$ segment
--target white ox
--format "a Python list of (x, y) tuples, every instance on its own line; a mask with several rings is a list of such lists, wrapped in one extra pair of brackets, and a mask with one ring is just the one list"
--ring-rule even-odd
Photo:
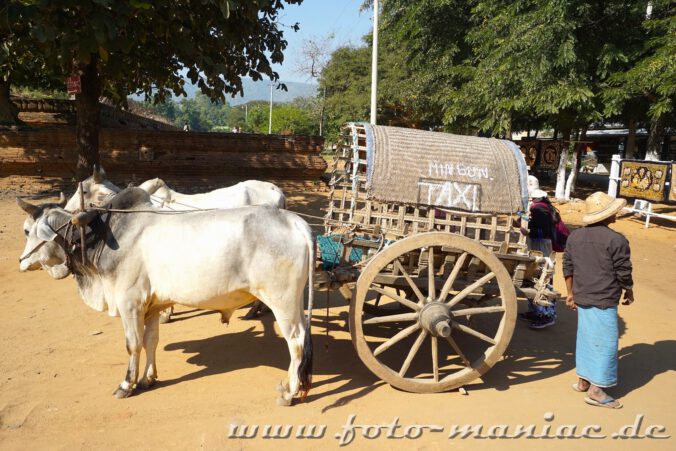
[[(156, 207), (169, 210), (180, 211), (199, 209), (227, 209), (253, 205), (266, 205), (286, 209), (286, 199), (282, 190), (272, 183), (254, 180), (244, 181), (232, 186), (218, 189), (209, 192), (189, 195), (173, 191), (160, 177), (143, 182), (139, 187), (150, 194), (151, 201)], [(108, 200), (113, 195), (120, 191), (118, 187), (108, 180), (103, 169), (95, 168), (92, 176), (83, 182), (84, 199), (86, 208), (90, 205), (100, 206)], [(70, 211), (77, 211), (80, 207), (80, 186), (68, 202), (65, 208)], [(244, 318), (249, 319), (255, 318), (265, 307), (260, 301), (256, 300), (253, 306), (247, 313)], [(165, 323), (169, 321), (173, 312), (173, 306), (161, 313), (160, 322)]]
[[(136, 387), (145, 388), (152, 386), (158, 377), (155, 356), (159, 338), (159, 311), (177, 303), (197, 308), (220, 311), (224, 322), (228, 321), (233, 311), (257, 298), (263, 300), (271, 309), (287, 342), (291, 358), (287, 383), (281, 386), (280, 404), (289, 405), (296, 394), (306, 395), (311, 383), (312, 346), (310, 332), (311, 307), (304, 325), (303, 291), (309, 279), (309, 302), (312, 303), (312, 278), (314, 258), (312, 233), (306, 222), (291, 212), (270, 207), (254, 206), (236, 209), (164, 214), (153, 208), (145, 192), (137, 188), (127, 188), (112, 199), (109, 208), (133, 211), (99, 214), (92, 211), (73, 216), (56, 204), (32, 205), (17, 198), (19, 205), (30, 215), (25, 224), (27, 240), (20, 262), (20, 271), (44, 268), (56, 279), (74, 273), (81, 297), (90, 307), (122, 318), (129, 358), (126, 376), (114, 393), (119, 398), (130, 396)], [(77, 229), (70, 222), (87, 227), (88, 244), (86, 262), (81, 263)], [(142, 347), (146, 350), (147, 361), (139, 382), (139, 362)]]
[(232, 186), (218, 189), (206, 193), (194, 194), (184, 194), (174, 191), (160, 177), (143, 182), (139, 187), (150, 194), (152, 203), (156, 206), (173, 210), (183, 210), (217, 208), (228, 209), (251, 205), (263, 205), (274, 206), (282, 209), (286, 209), (286, 199), (282, 191), (272, 183), (254, 180), (244, 181)]
[[(173, 190), (160, 177), (143, 182), (139, 187), (150, 194), (151, 201), (156, 207), (177, 211), (184, 211), (196, 209), (227, 209), (253, 205), (266, 205), (286, 209), (286, 199), (284, 193), (275, 185), (268, 182), (253, 180), (244, 181), (232, 186), (217, 189), (206, 193), (190, 194), (183, 194)], [(266, 308), (259, 300), (255, 300), (254, 304), (243, 318), (248, 319), (254, 318)], [(173, 312), (173, 307), (161, 312), (160, 322), (165, 323), (169, 321)]]

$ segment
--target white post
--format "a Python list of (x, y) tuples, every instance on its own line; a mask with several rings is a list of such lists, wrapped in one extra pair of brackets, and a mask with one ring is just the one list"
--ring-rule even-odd
[(376, 122), (377, 84), (377, 70), (378, 48), (378, 24), (379, 2), (378, 0), (374, 0), (373, 5), (374, 10), (373, 15), (373, 34), (372, 61), (371, 94), (371, 100), (370, 123), (375, 126)]
[(616, 154), (612, 156), (610, 172), (609, 179), (608, 191), (608, 195), (612, 197), (616, 197), (618, 190), (618, 184), (620, 172), (620, 164), (621, 158), (619, 154)]
[(269, 127), (268, 134), (272, 134), (272, 118), (273, 98), (273, 84), (271, 80), (270, 87), (270, 95), (269, 116)]

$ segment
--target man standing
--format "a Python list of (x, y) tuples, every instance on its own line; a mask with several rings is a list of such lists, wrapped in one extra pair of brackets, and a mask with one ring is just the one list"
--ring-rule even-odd
[(578, 312), (578, 323), (576, 347), (576, 370), (579, 380), (573, 387), (575, 391), (588, 393), (584, 401), (591, 405), (616, 409), (622, 407), (621, 403), (606, 394), (603, 388), (617, 385), (618, 341), (618, 324), (617, 307), (624, 289), (624, 306), (634, 302), (632, 272), (629, 243), (625, 237), (609, 228), (609, 224), (615, 222), (617, 213), (626, 205), (626, 199), (615, 199), (602, 192), (596, 192), (585, 200), (587, 212), (583, 219), (585, 227), (575, 230), (569, 237), (563, 259), (563, 272), (568, 293), (566, 303), (568, 307)]

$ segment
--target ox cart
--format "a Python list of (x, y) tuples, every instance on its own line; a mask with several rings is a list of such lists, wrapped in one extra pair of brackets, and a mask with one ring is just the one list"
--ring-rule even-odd
[(439, 392), (459, 387), (481, 376), (502, 357), (511, 339), (517, 315), (517, 299), (528, 299), (538, 303), (552, 302), (560, 296), (552, 288), (553, 262), (551, 258), (528, 250), (525, 237), (520, 231), (527, 206), (526, 164), (518, 147), (508, 141), (354, 123), (349, 123), (343, 128), (341, 141), (335, 152), (328, 209), (324, 219), (324, 234), (317, 238), (321, 269), (316, 276), (315, 289), (338, 290), (350, 301), (349, 324), (353, 343), (361, 360), (379, 378), (400, 389), (417, 393)]

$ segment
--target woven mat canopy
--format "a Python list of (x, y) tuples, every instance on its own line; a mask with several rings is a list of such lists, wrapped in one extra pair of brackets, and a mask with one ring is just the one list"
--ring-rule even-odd
[(527, 168), (519, 148), (511, 141), (384, 126), (361, 124), (349, 124), (353, 127), (365, 127), (367, 140), (367, 194), (369, 198), (385, 202), (433, 206), (480, 213), (501, 214), (511, 214), (527, 209)]

